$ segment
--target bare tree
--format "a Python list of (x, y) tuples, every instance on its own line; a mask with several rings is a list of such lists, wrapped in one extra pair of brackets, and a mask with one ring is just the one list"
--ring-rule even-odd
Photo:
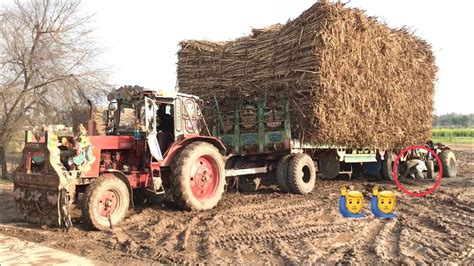
[(32, 124), (53, 123), (64, 118), (64, 114), (74, 106), (85, 102), (86, 98), (93, 100), (99, 100), (104, 94), (107, 87), (105, 70), (96, 67), (97, 54), (102, 50), (96, 46), (91, 23), (91, 16), (86, 16), (80, 13), (80, 0), (29, 0), (25, 1), (15, 0), (12, 5), (4, 6), (0, 13), (0, 145), (5, 144), (12, 134), (23, 124)]

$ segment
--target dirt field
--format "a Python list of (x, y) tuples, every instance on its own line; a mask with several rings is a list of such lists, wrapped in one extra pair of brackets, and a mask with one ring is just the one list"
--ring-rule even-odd
[[(11, 194), (12, 184), (0, 184), (0, 233), (78, 254), (93, 260), (108, 263), (196, 263), (200, 262), (223, 263), (251, 263), (294, 264), (327, 262), (332, 263), (401, 263), (408, 264), (453, 262), (470, 264), (474, 263), (474, 145), (455, 145), (459, 168), (459, 177), (444, 180), (435, 193), (423, 198), (414, 198), (401, 194), (392, 183), (361, 180), (346, 181), (342, 180), (330, 181), (319, 180), (318, 189), (310, 195), (304, 196), (278, 193), (270, 188), (250, 194), (226, 193), (217, 208), (204, 212), (182, 212), (167, 204), (142, 207), (135, 211), (131, 211), (121, 227), (102, 232), (86, 230), (77, 217), (74, 228), (67, 233), (59, 229), (53, 229), (21, 223), (15, 212), (15, 206)], [(370, 195), (374, 184), (397, 191), (396, 219), (390, 220), (377, 219), (370, 212)], [(340, 187), (345, 184), (352, 186), (365, 194), (364, 211), (367, 217), (362, 219), (348, 219), (341, 216), (338, 210)], [(422, 190), (433, 185), (433, 180), (404, 183), (411, 190)]]

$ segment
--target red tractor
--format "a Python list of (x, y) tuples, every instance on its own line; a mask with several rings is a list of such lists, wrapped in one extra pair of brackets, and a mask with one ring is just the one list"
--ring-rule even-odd
[(224, 191), (225, 181), (225, 147), (218, 138), (200, 135), (201, 130), (207, 128), (201, 114), (198, 97), (181, 93), (168, 93), (144, 89), (137, 86), (124, 86), (109, 95), (110, 104), (105, 119), (105, 135), (97, 135), (96, 124), (92, 118), (93, 106), (87, 128), (80, 125), (75, 136), (70, 131), (45, 129), (37, 133), (27, 131), (22, 162), (14, 173), (14, 196), (22, 213), (28, 221), (63, 226), (71, 226), (69, 210), (71, 203), (82, 202), (82, 219), (93, 228), (102, 230), (120, 223), (125, 216), (129, 206), (146, 198), (152, 200), (168, 195), (182, 208), (188, 210), (204, 210), (213, 208), (219, 201)]

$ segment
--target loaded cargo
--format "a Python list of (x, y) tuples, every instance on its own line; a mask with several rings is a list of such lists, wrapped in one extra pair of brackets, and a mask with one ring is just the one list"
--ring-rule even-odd
[(226, 42), (216, 42), (189, 40), (181, 42), (177, 72), (180, 91), (197, 95), (213, 103), (215, 95), (218, 102), (231, 96), (244, 99), (249, 97), (281, 94), (289, 96), (291, 119), (296, 138), (314, 144), (388, 148), (402, 147), (427, 141), (430, 137), (433, 108), (434, 85), (436, 73), (435, 59), (428, 43), (412, 34), (406, 28), (392, 29), (374, 18), (366, 16), (361, 10), (348, 8), (340, 3), (318, 2), (295, 19), (284, 25), (275, 25), (266, 29), (254, 30), (251, 35)]

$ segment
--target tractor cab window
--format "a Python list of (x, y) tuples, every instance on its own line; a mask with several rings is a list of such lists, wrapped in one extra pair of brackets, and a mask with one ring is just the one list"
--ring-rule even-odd
[(131, 106), (122, 104), (120, 110), (116, 110), (116, 112), (120, 111), (120, 117), (118, 125), (118, 132), (133, 132), (135, 127), (135, 109)]
[(160, 131), (173, 133), (174, 131), (174, 121), (172, 113), (172, 105), (170, 104), (161, 103), (159, 106), (157, 113), (158, 122), (157, 127), (157, 131), (160, 132)]
[(157, 136), (160, 147), (162, 153), (166, 152), (166, 151), (170, 145), (174, 140), (174, 128), (173, 109), (173, 105), (164, 103), (160, 103), (158, 108), (157, 115), (157, 130), (158, 134)]

